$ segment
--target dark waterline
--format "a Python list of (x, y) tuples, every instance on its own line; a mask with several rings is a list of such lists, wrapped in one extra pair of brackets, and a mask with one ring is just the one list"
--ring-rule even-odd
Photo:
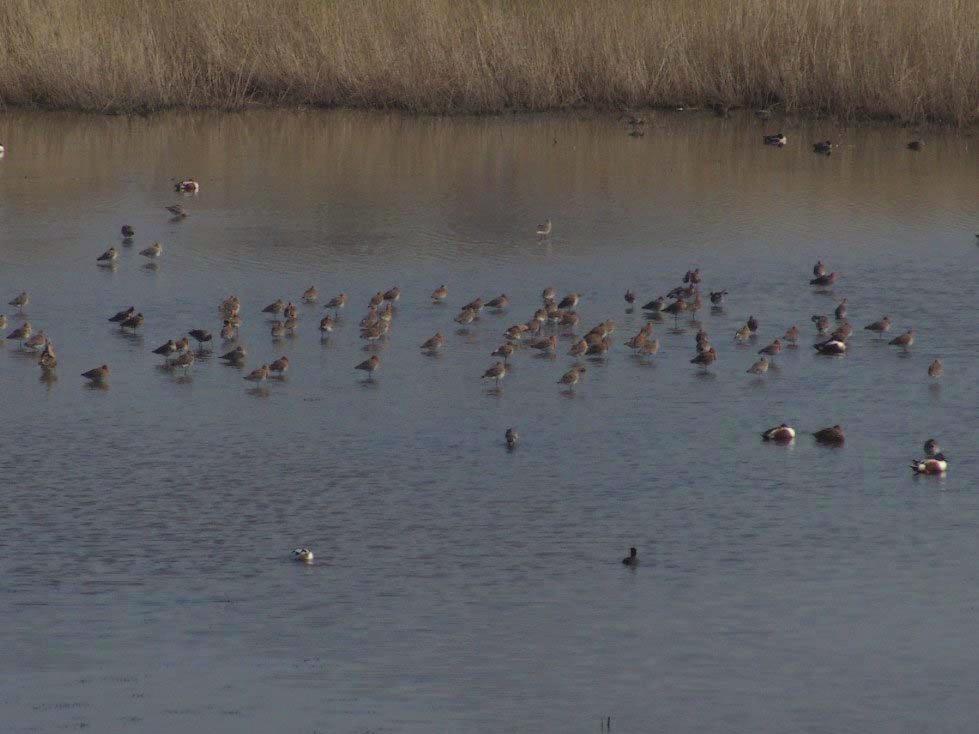
[[(95, 731), (592, 732), (611, 714), (614, 731), (964, 731), (976, 717), (977, 441), (977, 176), (975, 140), (959, 132), (935, 131), (919, 154), (906, 150), (907, 130), (814, 122), (785, 124), (786, 149), (763, 148), (760, 136), (781, 126), (748, 118), (654, 116), (639, 140), (612, 119), (557, 116), (446, 119), (346, 112), (258, 112), (119, 118), (15, 113), (0, 117), (0, 303), (28, 289), (27, 318), (58, 346), (57, 381), (41, 383), (39, 368), (11, 342), (0, 343), (0, 466), (5, 511), (0, 516), (0, 716), (14, 732), (88, 727)], [(572, 362), (565, 337), (554, 362), (519, 353), (499, 393), (479, 381), (506, 326), (530, 317), (546, 285), (581, 293), (582, 332), (608, 317), (619, 325), (609, 357), (593, 362), (571, 398), (555, 383)], [(698, 314), (720, 356), (705, 377), (692, 364), (696, 324), (656, 323), (661, 352), (643, 364), (622, 345), (646, 320), (621, 297), (631, 287), (643, 302), (666, 292), (693, 265), (704, 270), (704, 289), (729, 289), (724, 311)], [(218, 363), (219, 344), (184, 377), (161, 371), (151, 349), (194, 328), (220, 329), (217, 303), (232, 292), (241, 298), (248, 369), (288, 354), (292, 369), (256, 396), (240, 370)], [(301, 305), (298, 336), (273, 345), (261, 307), (277, 298), (294, 300), (315, 283), (324, 300), (343, 290), (351, 297), (342, 322), (326, 343), (315, 329), (323, 308)], [(371, 294), (396, 284), (404, 291), (375, 382), (352, 368), (367, 356), (355, 329)], [(857, 333), (844, 360), (814, 356), (811, 313), (829, 313), (844, 295)], [(763, 378), (745, 374), (760, 348), (796, 323), (804, 336)], [(944, 478), (914, 478), (907, 466), (929, 436), (939, 440), (952, 462)], [(463, 302), (506, 292), (513, 305), (501, 317), (486, 313), (463, 334), (451, 320)], [(918, 341), (906, 354), (858, 328), (887, 313), (896, 334), (913, 325)], [(844, 275), (831, 294), (816, 293), (806, 284), (817, 257)], [(817, 447), (806, 433), (838, 422), (848, 430), (843, 448)], [(758, 434), (784, 420), (801, 431), (790, 447), (765, 445)], [(134, 337), (105, 320), (132, 303), (147, 323)], [(79, 373), (107, 361), (113, 369), (108, 390), (84, 390)], [(751, 313), (762, 322), (757, 344), (738, 348), (733, 333)], [(173, 194), (172, 178), (197, 175), (203, 191), (190, 199)], [(448, 343), (438, 358), (422, 355), (417, 346), (441, 328)], [(94, 258), (111, 244), (122, 250), (117, 269), (99, 269)], [(153, 271), (137, 253), (157, 239), (166, 249)], [(810, 142), (828, 137), (842, 144), (829, 158), (812, 155)], [(288, 553), (303, 544), (316, 550), (314, 565), (293, 564)], [(427, 294), (444, 282), (451, 292), (446, 306), (431, 306)], [(180, 200), (192, 214), (172, 222), (162, 208)], [(937, 356), (946, 364), (941, 382), (928, 380), (926, 367)], [(120, 246), (119, 227), (128, 222), (138, 232), (132, 247)], [(619, 563), (632, 544), (643, 561), (635, 570)], [(533, 227), (549, 216), (552, 236), (538, 242)], [(518, 427), (521, 444), (507, 452), (505, 427)]]

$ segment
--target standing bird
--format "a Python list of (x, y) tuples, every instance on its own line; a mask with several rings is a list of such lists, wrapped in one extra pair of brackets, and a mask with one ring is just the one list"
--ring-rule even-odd
[(647, 303), (641, 307), (643, 310), (655, 312), (659, 312), (663, 311), (666, 305), (666, 299), (661, 296)]
[(892, 345), (899, 346), (906, 349), (912, 346), (915, 338), (913, 329), (908, 329), (906, 332), (890, 340), (889, 344)]
[(222, 355), (219, 359), (223, 360), (229, 364), (236, 365), (242, 364), (247, 354), (246, 350), (240, 344), (232, 350)]
[(822, 429), (813, 433), (815, 440), (820, 443), (834, 445), (840, 445), (844, 443), (845, 439), (845, 435), (841, 426), (837, 424), (831, 427)]
[(24, 309), (30, 301), (30, 295), (25, 291), (23, 291), (7, 303), (8, 305), (15, 306), (19, 312), (23, 312)]
[(762, 435), (763, 440), (768, 441), (782, 442), (784, 443), (793, 441), (795, 437), (796, 433), (795, 429), (789, 426), (785, 422), (778, 426), (767, 430)]
[(750, 339), (752, 334), (749, 327), (746, 323), (736, 331), (735, 336), (735, 340), (742, 344)]
[(516, 446), (519, 439), (518, 432), (511, 427), (508, 427), (505, 433), (505, 438), (506, 444), (508, 449), (513, 450)]
[(833, 147), (837, 147), (829, 139), (824, 141), (819, 141), (813, 144), (813, 151), (820, 154), (826, 155), (830, 155)]
[(817, 330), (819, 334), (825, 334), (829, 327), (830, 321), (826, 315), (820, 314), (813, 314), (811, 317), (812, 322), (816, 325)]
[(571, 356), (577, 357), (585, 355), (591, 347), (585, 339), (579, 339), (572, 344), (567, 354)]
[(317, 301), (319, 297), (319, 293), (315, 286), (311, 286), (304, 291), (301, 298), (303, 302), (308, 304), (313, 303)]
[(530, 343), (530, 347), (539, 351), (544, 354), (555, 354), (558, 344), (558, 337), (555, 335), (551, 335), (550, 337), (534, 340)]
[(448, 291), (445, 285), (443, 284), (431, 293), (431, 297), (433, 304), (439, 304), (445, 301), (448, 295)]
[(440, 331), (438, 332), (421, 344), (421, 348), (423, 351), (430, 352), (436, 352), (443, 347), (445, 340), (443, 335)]
[(483, 372), (482, 379), (494, 379), (498, 388), (507, 373), (508, 369), (505, 363), (501, 362), (497, 362)]
[(536, 232), (537, 236), (542, 238), (550, 235), (552, 231), (552, 221), (548, 218), (544, 223), (538, 224), (536, 228)]
[(5, 329), (7, 326), (7, 319), (5, 315), (4, 314), (0, 314), (0, 330)]
[(634, 547), (629, 548), (629, 554), (626, 558), (622, 559), (622, 563), (627, 566), (631, 567), (635, 567), (639, 565), (639, 561), (637, 553), (637, 549)]
[(141, 250), (139, 254), (152, 260), (161, 257), (163, 250), (162, 245), (158, 242), (154, 242), (151, 246)]
[(199, 349), (203, 349), (203, 344), (212, 341), (212, 335), (209, 331), (201, 329), (195, 329), (188, 332), (188, 335), (196, 341), (197, 341)]
[(748, 330), (753, 334), (757, 333), (759, 327), (759, 323), (757, 319), (752, 315), (750, 315), (746, 323)]
[(649, 339), (647, 338), (640, 347), (636, 350), (640, 357), (648, 356), (652, 356), (658, 353), (660, 345), (658, 339)]
[(383, 300), (387, 301), (392, 302), (396, 301), (400, 299), (401, 291), (399, 287), (395, 286), (388, 290), (383, 293)]
[(144, 324), (144, 316), (140, 313), (136, 313), (120, 322), (120, 328), (123, 329), (129, 328), (134, 332)]
[(165, 207), (167, 211), (171, 213), (175, 219), (180, 219), (184, 218), (188, 216), (187, 212), (181, 204), (175, 204)]
[(463, 326), (466, 326), (472, 323), (476, 317), (476, 311), (465, 307), (453, 320)]
[(167, 341), (167, 342), (153, 350), (152, 353), (162, 356), (166, 358), (175, 353), (179, 350), (177, 343), (171, 339)]
[(269, 366), (269, 372), (277, 373), (279, 378), (283, 377), (285, 372), (289, 369), (289, 360), (285, 355), (273, 361)]
[(184, 352), (168, 362), (168, 366), (172, 368), (183, 368), (187, 373), (190, 367), (194, 364), (195, 360), (194, 354), (191, 352)]
[(373, 373), (380, 367), (380, 358), (376, 355), (372, 355), (370, 358), (356, 365), (354, 369), (365, 371), (368, 373), (368, 380), (373, 380)]
[(558, 384), (564, 385), (568, 386), (569, 390), (574, 390), (574, 388), (580, 380), (583, 373), (587, 371), (586, 367), (578, 365), (573, 367), (569, 370), (558, 380)]
[(83, 373), (80, 375), (91, 383), (96, 385), (100, 385), (105, 383), (110, 373), (110, 368), (106, 365), (102, 365), (99, 367), (95, 368)]
[(800, 333), (798, 328), (796, 325), (792, 325), (786, 332), (783, 337), (790, 345), (795, 347), (800, 337)]
[(553, 287), (547, 287), (543, 289), (541, 294), (542, 300), (546, 303), (555, 300), (556, 296), (556, 289)]
[(252, 370), (249, 374), (244, 376), (243, 379), (248, 381), (261, 383), (267, 380), (269, 375), (269, 369), (268, 365), (264, 364), (259, 368)]
[(506, 342), (500, 346), (491, 353), (491, 356), (502, 357), (505, 363), (508, 363), (509, 358), (513, 353), (515, 349), (512, 343)]
[(341, 293), (334, 297), (325, 304), (324, 308), (335, 310), (335, 315), (338, 315), (339, 309), (344, 308), (348, 299), (346, 294), (341, 292)]
[(322, 318), (319, 325), (319, 329), (322, 334), (325, 335), (332, 332), (335, 326), (335, 318), (328, 314)]
[(284, 308), (284, 303), (281, 299), (277, 299), (276, 301), (268, 305), (262, 309), (263, 313), (277, 314), (281, 314)]
[(109, 322), (114, 323), (119, 323), (134, 315), (136, 311), (133, 305), (126, 309), (118, 312), (108, 319)]
[(33, 331), (31, 323), (25, 321), (21, 326), (11, 331), (6, 338), (10, 340), (26, 341), (31, 335)]
[(847, 310), (847, 298), (844, 297), (840, 302), (835, 309), (834, 313), (837, 321), (841, 321), (846, 318)]
[(625, 293), (624, 298), (627, 303), (631, 305), (635, 303), (636, 299), (636, 294), (631, 290), (627, 290)]
[(936, 379), (942, 376), (943, 372), (943, 364), (939, 359), (935, 359), (928, 367), (928, 375), (933, 378)]
[(706, 372), (711, 364), (715, 362), (717, 358), (716, 350), (712, 347), (710, 347), (704, 352), (697, 354), (694, 358), (690, 360), (690, 363), (698, 365), (702, 367), (704, 372)]
[(580, 301), (580, 294), (576, 293), (569, 293), (558, 303), (557, 308), (560, 309), (575, 309)]
[(783, 347), (780, 339), (776, 338), (772, 343), (764, 347), (758, 351), (759, 354), (766, 355), (770, 357), (773, 357), (781, 352)]
[(114, 263), (118, 256), (118, 254), (114, 247), (111, 247), (101, 254), (97, 259), (97, 263), (104, 265), (110, 265)]
[(54, 369), (57, 365), (57, 360), (55, 354), (47, 349), (45, 349), (40, 355), (38, 363), (43, 372), (48, 372)]
[(220, 335), (223, 341), (230, 341), (234, 340), (236, 333), (236, 328), (230, 319), (224, 319)]
[(503, 310), (509, 307), (510, 303), (509, 299), (504, 293), (499, 296), (492, 299), (485, 304), (487, 308), (497, 311)]
[(746, 372), (750, 374), (765, 374), (769, 368), (769, 362), (766, 357), (762, 356), (759, 360), (754, 363)]
[(879, 320), (865, 326), (864, 329), (879, 333), (883, 333), (889, 331), (891, 327), (891, 319), (886, 315)]

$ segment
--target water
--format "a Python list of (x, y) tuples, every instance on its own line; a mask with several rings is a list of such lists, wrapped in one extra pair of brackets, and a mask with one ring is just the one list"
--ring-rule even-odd
[[(126, 118), (6, 113), (0, 120), (0, 296), (31, 291), (27, 314), (58, 346), (57, 381), (42, 382), (38, 366), (11, 341), (0, 346), (2, 512), (0, 516), (0, 712), (7, 731), (208, 732), (594, 732), (611, 715), (613, 731), (963, 731), (978, 716), (975, 611), (979, 603), (977, 413), (977, 153), (970, 134), (930, 130), (922, 153), (907, 151), (908, 130), (786, 122), (787, 149), (765, 148), (757, 120), (659, 114), (637, 141), (612, 119), (586, 116), (420, 119), (379, 113), (261, 112)], [(545, 285), (581, 293), (582, 331), (608, 317), (619, 325), (608, 360), (593, 362), (573, 397), (554, 383), (571, 362), (565, 337), (553, 362), (520, 352), (499, 394), (479, 379), (507, 325), (529, 318)], [(621, 299), (627, 286), (646, 299), (665, 293), (695, 264), (705, 272), (704, 288), (731, 291), (724, 312), (699, 314), (720, 355), (709, 375), (697, 374), (691, 320), (655, 324), (662, 352), (643, 365), (621, 345), (645, 320)], [(214, 353), (183, 376), (162, 370), (150, 349), (195, 327), (219, 330), (218, 302), (233, 292), (241, 298), (249, 368), (287, 353), (293, 368), (258, 394)], [(905, 354), (858, 328), (846, 359), (815, 357), (811, 313), (827, 313), (845, 295), (857, 327), (888, 313), (896, 334), (913, 325), (919, 341)], [(315, 328), (323, 307), (303, 306), (298, 336), (273, 345), (261, 307), (279, 297), (296, 301), (311, 283), (327, 298), (343, 290), (352, 297), (340, 328), (323, 344)], [(398, 283), (404, 291), (375, 382), (351, 368), (366, 357), (355, 328), (371, 294)], [(805, 336), (762, 380), (744, 373), (759, 348), (796, 322)], [(504, 292), (514, 303), (505, 315), (486, 314), (465, 334), (450, 320), (461, 303)], [(914, 478), (906, 465), (934, 435), (951, 458), (946, 478)], [(125, 222), (138, 230), (113, 271), (94, 264)], [(845, 275), (829, 295), (806, 284), (817, 257)], [(130, 303), (145, 313), (146, 325), (134, 338), (105, 321)], [(845, 448), (820, 448), (804, 433), (837, 422), (848, 430)], [(759, 432), (784, 420), (801, 430), (790, 448), (762, 444)], [(87, 389), (78, 374), (106, 361), (113, 370), (108, 390)], [(731, 336), (750, 313), (762, 323), (758, 342), (738, 348)], [(440, 328), (449, 342), (438, 358), (420, 355), (417, 345)], [(158, 238), (166, 248), (157, 270), (145, 269), (137, 252)], [(188, 199), (171, 193), (173, 178), (199, 176), (203, 191)], [(829, 137), (843, 142), (829, 159), (810, 153), (808, 141)], [(298, 545), (312, 546), (318, 559), (308, 568), (288, 559)], [(945, 361), (946, 377), (934, 384), (924, 373), (935, 356)], [(174, 223), (162, 208), (179, 199), (192, 214)], [(538, 243), (533, 227), (548, 216), (555, 222), (551, 238)], [(431, 306), (426, 294), (445, 282), (450, 304)], [(633, 571), (618, 562), (636, 544), (643, 564)], [(508, 454), (502, 432), (512, 424), (523, 438)]]

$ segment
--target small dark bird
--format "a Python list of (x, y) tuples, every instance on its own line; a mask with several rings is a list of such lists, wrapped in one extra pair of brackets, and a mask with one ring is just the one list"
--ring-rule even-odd
[(505, 433), (505, 437), (507, 448), (511, 450), (515, 448), (517, 444), (519, 437), (517, 432), (510, 426)]
[(891, 319), (886, 315), (879, 320), (865, 326), (864, 329), (879, 333), (883, 333), (889, 331), (891, 327)]
[(128, 317), (120, 322), (120, 328), (127, 328), (131, 329), (135, 332), (136, 329), (142, 326), (144, 322), (144, 318), (141, 312)]
[(636, 301), (636, 296), (634, 292), (628, 289), (625, 293), (624, 298), (627, 303), (631, 305)]
[(121, 229), (121, 234), (123, 238), (128, 239), (133, 238), (135, 234), (135, 230), (129, 225), (123, 225)]
[(119, 323), (126, 320), (135, 313), (135, 309), (132, 305), (125, 310), (118, 312), (107, 320), (110, 322), (115, 323)]
[(664, 310), (667, 301), (662, 297), (658, 297), (642, 306), (642, 310), (660, 312)]
[(819, 259), (813, 267), (813, 276), (817, 278), (821, 276), (826, 274), (827, 271), (824, 263)]
[(707, 351), (697, 354), (694, 358), (690, 360), (690, 363), (700, 365), (705, 372), (711, 364), (716, 361), (717, 357), (716, 350), (711, 346)]
[(843, 298), (841, 302), (837, 306), (834, 312), (836, 320), (839, 321), (843, 320), (846, 316), (847, 312), (847, 298)]
[(195, 329), (188, 332), (188, 335), (197, 341), (200, 348), (202, 348), (204, 343), (212, 341), (212, 335), (210, 331), (199, 329)]
[(826, 155), (830, 155), (833, 147), (837, 147), (829, 139), (824, 141), (820, 141), (813, 144), (813, 151), (817, 153)]
[(709, 294), (711, 303), (716, 306), (721, 304), (728, 293), (726, 290), (716, 291), (717, 292), (711, 291)]
[(840, 445), (844, 443), (845, 439), (844, 431), (840, 425), (835, 425), (831, 427), (822, 429), (813, 433), (816, 441), (820, 443), (834, 445)]
[(179, 204), (175, 204), (167, 207), (166, 206), (166, 210), (170, 212), (175, 218), (185, 218), (187, 215), (187, 213), (183, 206)]
[(906, 349), (913, 345), (914, 341), (914, 329), (908, 329), (905, 333), (898, 336), (891, 340), (888, 344), (902, 347)]
[(631, 547), (629, 551), (629, 555), (621, 561), (625, 566), (635, 567), (639, 565), (639, 561), (637, 553), (637, 549), (635, 547)]
[(928, 371), (929, 376), (936, 379), (942, 376), (943, 372), (943, 367), (942, 363), (939, 359), (935, 359), (929, 366)]
[(784, 147), (787, 142), (787, 138), (782, 132), (763, 136), (763, 144), (780, 147)]
[(924, 146), (924, 142), (920, 140), (913, 140), (907, 143), (907, 148), (913, 151), (920, 151)]
[(750, 332), (753, 334), (757, 332), (759, 328), (759, 323), (757, 319), (752, 315), (750, 315), (746, 323), (747, 326)]

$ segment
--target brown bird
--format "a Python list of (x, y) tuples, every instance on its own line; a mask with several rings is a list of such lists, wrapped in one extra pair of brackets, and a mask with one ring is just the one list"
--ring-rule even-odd
[(601, 357), (605, 355), (610, 351), (612, 344), (610, 338), (606, 337), (595, 343), (589, 345), (585, 354), (589, 356), (597, 356)]
[(22, 312), (24, 308), (30, 301), (30, 295), (25, 291), (23, 291), (7, 303), (8, 305), (15, 306), (18, 310)]
[(101, 365), (101, 366), (90, 370), (80, 375), (94, 384), (103, 384), (107, 379), (110, 373), (110, 368), (106, 365)]
[(841, 425), (835, 425), (831, 427), (822, 429), (813, 434), (817, 442), (826, 444), (839, 445), (843, 444), (845, 440), (845, 435)]
[(769, 368), (769, 360), (763, 355), (759, 360), (754, 363), (746, 372), (750, 374), (763, 374), (767, 372)]
[(920, 151), (924, 146), (924, 142), (916, 139), (911, 141), (907, 143), (907, 148), (913, 151)]
[(448, 295), (448, 290), (444, 284), (438, 288), (434, 290), (431, 294), (431, 298), (433, 303), (442, 303), (446, 299)]
[(483, 299), (480, 297), (478, 297), (463, 306), (463, 310), (469, 310), (473, 311), (477, 318), (484, 305)]
[(751, 331), (747, 324), (745, 324), (737, 330), (735, 336), (735, 340), (742, 343), (748, 341), (751, 337)]
[(656, 354), (659, 350), (660, 344), (657, 339), (648, 339), (648, 337), (637, 350), (637, 353), (641, 356), (651, 356)]
[(824, 264), (821, 260), (818, 260), (816, 264), (814, 265), (812, 271), (814, 279), (820, 277), (827, 273), (827, 270)]
[(772, 343), (762, 348), (758, 353), (763, 355), (774, 356), (782, 351), (782, 343), (777, 337)]
[(166, 357), (170, 356), (178, 351), (177, 343), (171, 339), (164, 344), (151, 351), (152, 353)]
[(580, 380), (582, 374), (586, 372), (586, 367), (578, 365), (576, 365), (562, 375), (562, 377), (558, 380), (558, 384), (567, 385), (571, 391), (575, 386)]
[(255, 382), (263, 382), (267, 380), (269, 375), (269, 369), (268, 365), (264, 364), (243, 377), (244, 380)]
[(907, 349), (913, 345), (915, 338), (913, 329), (908, 329), (905, 333), (898, 336), (891, 340), (890, 340), (889, 344), (899, 346)]
[(97, 262), (104, 264), (111, 264), (117, 259), (118, 255), (117, 250), (113, 247), (111, 247), (103, 253), (97, 258)]
[(853, 327), (849, 322), (843, 321), (838, 327), (832, 331), (829, 338), (841, 341), (845, 341), (853, 334)]
[(783, 422), (778, 426), (767, 430), (762, 435), (763, 440), (768, 441), (772, 441), (784, 443), (791, 442), (795, 437), (796, 433), (794, 429)]
[(647, 322), (639, 331), (639, 332), (627, 341), (625, 342), (625, 346), (635, 350), (639, 349), (645, 342), (653, 330), (653, 326), (651, 322)]
[(891, 327), (891, 319), (886, 315), (879, 320), (865, 326), (864, 329), (879, 333), (881, 333), (889, 331)]
[(310, 286), (303, 294), (301, 298), (305, 303), (313, 303), (317, 301), (319, 296), (318, 290), (314, 286)]
[(425, 351), (433, 352), (441, 349), (444, 344), (444, 337), (441, 332), (436, 332), (433, 336), (428, 339), (421, 345), (421, 349)]
[(717, 357), (716, 350), (711, 346), (706, 352), (700, 353), (690, 360), (690, 363), (700, 365), (705, 372), (712, 363), (716, 361)]
[(847, 312), (847, 298), (843, 298), (841, 302), (837, 305), (834, 312), (836, 320), (839, 321), (843, 320), (846, 316)]
[(835, 272), (818, 276), (810, 280), (810, 285), (821, 287), (827, 287), (832, 285), (839, 279), (839, 274)]
[(624, 297), (625, 301), (629, 304), (634, 304), (636, 300), (636, 296), (634, 292), (630, 290), (626, 290)]
[(203, 348), (204, 343), (212, 341), (212, 335), (209, 331), (201, 329), (195, 329), (188, 332), (188, 335), (196, 341), (197, 341), (199, 348)]
[(757, 319), (752, 315), (750, 315), (746, 323), (747, 327), (752, 334), (756, 334), (759, 328), (759, 323)]
[(43, 371), (49, 371), (54, 369), (57, 365), (57, 360), (52, 351), (44, 350), (40, 355), (38, 363)]
[(486, 307), (498, 311), (506, 309), (511, 304), (508, 298), (504, 293), (486, 303)]
[(573, 343), (568, 352), (568, 355), (576, 357), (586, 354), (590, 346), (585, 339), (580, 339)]
[(125, 310), (118, 312), (108, 319), (109, 322), (115, 323), (119, 323), (125, 320), (131, 316), (136, 312), (134, 307), (131, 306)]
[(554, 300), (556, 297), (556, 289), (552, 287), (548, 287), (542, 290), (542, 298), (545, 302)]
[(576, 293), (569, 293), (558, 303), (557, 307), (560, 309), (575, 309), (580, 301), (580, 294)]
[(288, 369), (290, 365), (289, 360), (285, 355), (273, 361), (269, 366), (269, 372), (279, 373), (277, 374), (281, 378)]
[(234, 349), (220, 356), (219, 358), (231, 364), (242, 364), (247, 354), (246, 350), (240, 345)]
[(798, 328), (796, 325), (792, 325), (786, 332), (783, 337), (788, 343), (792, 345), (796, 345), (800, 337), (800, 333)]
[(335, 318), (328, 314), (322, 318), (319, 325), (319, 331), (325, 335), (333, 331), (335, 324)]
[(504, 358), (504, 363), (508, 363), (509, 358), (515, 350), (513, 344), (506, 342), (498, 347), (498, 348), (491, 353), (491, 356), (500, 357)]
[(453, 320), (461, 325), (466, 326), (472, 323), (476, 317), (476, 312), (469, 308), (464, 308)]
[(183, 368), (187, 373), (190, 367), (194, 364), (195, 360), (194, 354), (188, 351), (180, 354), (172, 360), (168, 361), (168, 366), (171, 368)]
[(942, 376), (943, 372), (943, 364), (939, 359), (935, 359), (929, 366), (928, 371), (929, 376), (936, 379)]
[(8, 334), (6, 338), (9, 340), (17, 340), (24, 341), (30, 337), (33, 331), (31, 324), (25, 321), (22, 326), (15, 329)]
[(380, 358), (376, 355), (374, 355), (355, 366), (355, 369), (365, 371), (368, 373), (368, 380), (373, 380), (373, 373), (380, 367)]
[(268, 305), (262, 309), (262, 313), (281, 314), (284, 308), (284, 303), (281, 299), (277, 299), (276, 301)]
[(492, 379), (496, 381), (497, 386), (499, 386), (500, 382), (504, 379), (507, 373), (508, 369), (505, 363), (501, 362), (496, 362), (482, 374), (482, 379)]
[(508, 427), (505, 433), (505, 439), (507, 447), (511, 450), (515, 448), (519, 439), (517, 431), (511, 427)]
[(120, 322), (120, 328), (127, 328), (131, 329), (135, 332), (137, 328), (141, 327), (144, 322), (144, 316), (140, 313), (131, 316)]
[(172, 214), (174, 218), (185, 218), (188, 214), (182, 205), (178, 204), (168, 206), (164, 208)]
[(392, 302), (396, 301), (400, 299), (401, 291), (399, 287), (395, 286), (388, 290), (383, 293), (383, 299), (386, 301)]
[(547, 354), (555, 354), (558, 344), (558, 338), (555, 334), (549, 337), (535, 340), (530, 343), (530, 347)]
[(379, 306), (384, 300), (384, 292), (379, 291), (372, 296), (369, 302), (369, 306), (374, 307)]
[(712, 304), (715, 306), (721, 305), (724, 299), (729, 292), (725, 290), (724, 290), (714, 292), (714, 291), (709, 292), (709, 296)]
[(815, 325), (819, 334), (825, 334), (829, 327), (830, 321), (826, 315), (818, 314), (811, 315), (811, 320)]
[(348, 299), (346, 294), (341, 292), (341, 293), (331, 299), (324, 306), (324, 308), (338, 310), (345, 307)]

